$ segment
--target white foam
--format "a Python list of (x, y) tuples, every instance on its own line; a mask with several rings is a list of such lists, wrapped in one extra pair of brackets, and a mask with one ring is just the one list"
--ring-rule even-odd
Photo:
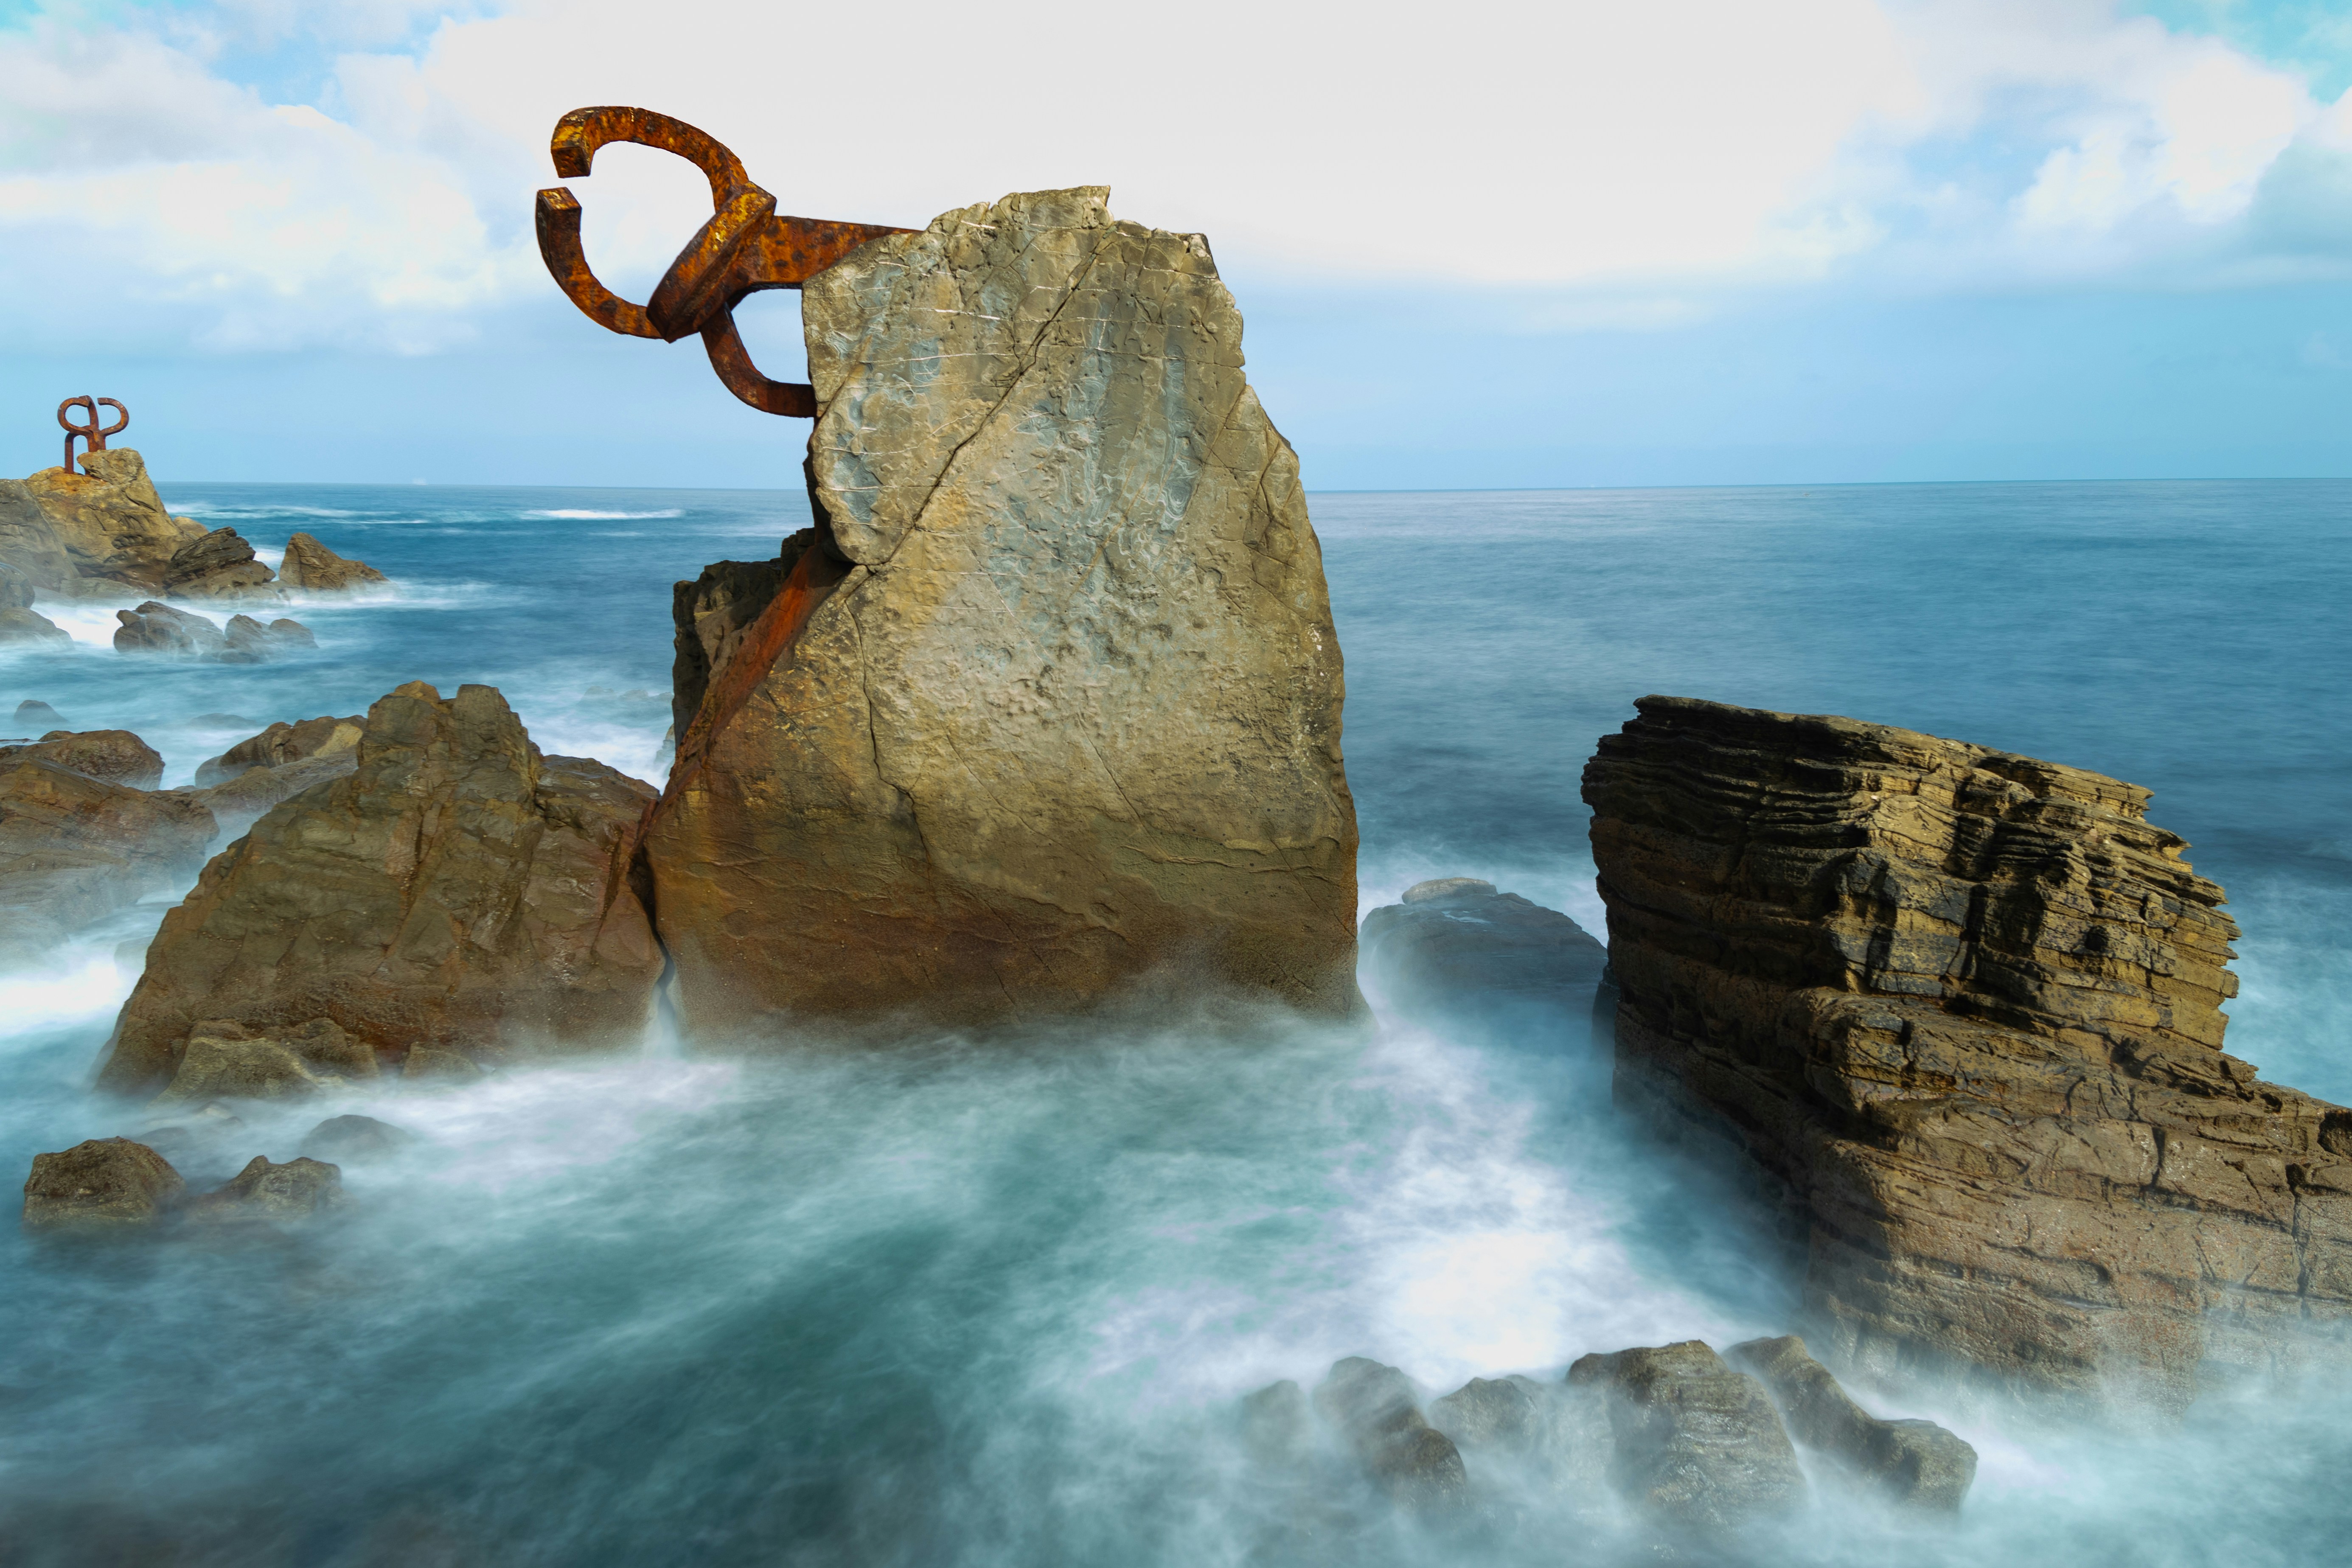
[(611, 510), (579, 509), (527, 510), (520, 515), (529, 519), (593, 521), (618, 521), (677, 518), (685, 515), (680, 508), (646, 511)]

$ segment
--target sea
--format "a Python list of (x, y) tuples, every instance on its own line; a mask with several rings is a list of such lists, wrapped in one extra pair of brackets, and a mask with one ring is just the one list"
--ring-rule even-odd
[[(1046, 1568), (1688, 1563), (2285, 1568), (2352, 1561), (2352, 1388), (2333, 1373), (2209, 1394), (2177, 1422), (2089, 1427), (1927, 1386), (1854, 1388), (1878, 1414), (1942, 1419), (1979, 1450), (1979, 1479), (1956, 1523), (1906, 1521), (1822, 1478), (1806, 1513), (1725, 1544), (1674, 1548), (1538, 1487), (1503, 1490), (1443, 1529), (1339, 1496), (1307, 1510), (1251, 1465), (1234, 1433), (1240, 1396), (1360, 1353), (1402, 1368), (1429, 1395), (1510, 1372), (1553, 1379), (1586, 1352), (1787, 1331), (1795, 1288), (1739, 1215), (1618, 1121), (1583, 1039), (1517, 1040), (1382, 1016), (1372, 1028), (1210, 1013), (980, 1041), (918, 1031), (895, 1049), (845, 1052), (814, 1040), (750, 1052), (652, 1029), (640, 1049), (496, 1073), (476, 1083), (244, 1112), (251, 1152), (289, 1159), (320, 1116), (363, 1110), (422, 1135), (399, 1160), (346, 1172), (352, 1202), (334, 1222), (263, 1244), (39, 1245), (0, 1226), (0, 1564), (958, 1565)], [(2274, 1080), (2352, 1103), (2352, 482), (2221, 481), (1313, 495), (1347, 670), (1346, 762), (1360, 813), (1365, 909), (1434, 875), (1476, 875), (1601, 929), (1578, 780), (1593, 746), (1651, 692), (1897, 724), (2111, 773), (2144, 785), (2242, 926), (2228, 1046)], [(545, 752), (590, 755), (656, 783), (668, 710), (671, 584), (715, 559), (764, 559), (808, 518), (800, 492), (166, 483), (173, 510), (237, 529), (273, 559), (297, 530), (386, 571), (389, 586), (352, 602), (296, 605), (318, 649), (255, 668), (154, 663), (112, 650), (113, 605), (42, 606), (74, 635), (67, 649), (0, 652), (0, 721), (37, 698), (78, 728), (131, 728), (164, 754), (169, 784), (268, 721), (357, 712), (401, 682), (499, 687)], [(0, 981), (0, 1168), (155, 1120), (89, 1091), (112, 1020), (172, 893)]]

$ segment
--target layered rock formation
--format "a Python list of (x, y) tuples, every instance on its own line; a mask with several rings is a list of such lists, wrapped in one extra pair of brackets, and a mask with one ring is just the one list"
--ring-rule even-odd
[(274, 721), (263, 731), (234, 744), (219, 755), (206, 760), (195, 770), (194, 784), (201, 788), (219, 784), (256, 769), (273, 769), (310, 758), (355, 752), (366, 722), (362, 716), (334, 717), (322, 715), (304, 721)]
[(179, 548), (165, 564), (163, 578), (163, 591), (176, 597), (232, 600), (282, 599), (270, 567), (257, 560), (252, 544), (225, 525)]
[(387, 581), (383, 574), (363, 563), (340, 556), (308, 532), (297, 532), (290, 536), (277, 574), (282, 587), (311, 594), (344, 594)]
[(189, 898), (167, 915), (120, 1020), (100, 1082), (123, 1093), (155, 1089), (178, 1071), (193, 1033), (225, 1021), (271, 1037), (328, 1019), (374, 1054), (396, 1062), (418, 1047), (492, 1055), (510, 1044), (562, 1045), (634, 1037), (646, 1021), (663, 961), (627, 873), (650, 789), (592, 760), (542, 756), (496, 689), (468, 685), (446, 700), (430, 686), (413, 682), (371, 708), (352, 773), (280, 803), (209, 866)]
[(2275, 1366), (2321, 1342), (2339, 1349), (2352, 1316), (2352, 1113), (2273, 1084), (2221, 1049), (2233, 927), (2217, 886), (2192, 872), (2180, 839), (2145, 821), (2148, 792), (2095, 773), (1888, 727), (1648, 697), (1622, 734), (1604, 738), (1583, 779), (1617, 981), (1616, 1093), (1662, 1128), (1737, 1152), (1804, 1250), (1809, 1310), (1841, 1360), (1881, 1374), (1955, 1366), (1997, 1385), (2088, 1401), (2186, 1402), (2204, 1373)]
[(1451, 878), (1423, 882), (1404, 891), (1401, 903), (1374, 909), (1364, 917), (1360, 936), (1367, 982), (1385, 1005), (1405, 1016), (1426, 1021), (1472, 1022), (1549, 1040), (1584, 1027), (1607, 961), (1606, 949), (1567, 916), (1474, 878)]
[(1355, 822), (1339, 752), (1341, 662), (1295, 459), (1243, 376), (1240, 320), (1202, 240), (1114, 221), (1098, 189), (1023, 195), (946, 215), (923, 232), (877, 240), (809, 282), (802, 304), (820, 412), (808, 464), (819, 537), (761, 580), (682, 588), (680, 629), (713, 663), (646, 841), (646, 856), (688, 1022), (713, 1033), (793, 1014), (870, 1014), (909, 1005), (961, 1021), (1069, 1007), (1153, 974), (1192, 987), (1234, 986), (1326, 1013), (1352, 1011)]
[(0, 964), (23, 962), (148, 893), (183, 885), (200, 868), (216, 822), (202, 803), (82, 772), (74, 762), (119, 776), (129, 767), (152, 783), (149, 766), (160, 772), (160, 759), (123, 731), (99, 731), (90, 736), (59, 735), (0, 754)]

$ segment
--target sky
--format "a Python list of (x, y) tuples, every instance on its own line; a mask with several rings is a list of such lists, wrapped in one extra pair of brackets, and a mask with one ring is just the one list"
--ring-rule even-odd
[[(808, 424), (750, 411), (716, 384), (698, 346), (616, 338), (575, 311), (549, 279), (531, 237), (533, 191), (556, 183), (546, 138), (565, 110), (605, 101), (660, 109), (725, 141), (788, 213), (908, 226), (1012, 191), (1107, 184), (1118, 216), (1208, 237), (1243, 310), (1252, 379), (1318, 489), (2352, 475), (2352, 5), (2250, 0), (1661, 0), (1413, 6), (1222, 0), (1146, 7), (1039, 0), (855, 7), (718, 1), (0, 0), (0, 473), (58, 462), (57, 401), (81, 393), (121, 398), (153, 470), (181, 479), (761, 487), (794, 485)], [(616, 145), (573, 188), (599, 275), (638, 300), (710, 209), (703, 177), (663, 153)], [(743, 333), (767, 374), (803, 379), (794, 294), (768, 293), (743, 307)]]

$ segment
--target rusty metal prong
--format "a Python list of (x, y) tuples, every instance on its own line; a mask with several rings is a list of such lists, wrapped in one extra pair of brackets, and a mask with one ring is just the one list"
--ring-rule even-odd
[[(57, 422), (67, 433), (64, 439), (62, 467), (70, 474), (76, 468), (72, 444), (78, 437), (85, 441), (85, 454), (105, 450), (107, 438), (126, 429), (129, 422), (127, 409), (116, 399), (83, 395), (67, 398), (58, 406)], [(112, 408), (121, 417), (111, 426), (101, 425), (100, 407)], [(77, 425), (67, 418), (68, 410), (78, 407), (88, 414), (87, 423)]]
[[(116, 423), (95, 432), (96, 449), (104, 449), (106, 438), (122, 432), (129, 425), (127, 410), (118, 400), (106, 397), (95, 398), (96, 406), (112, 408), (121, 417)], [(91, 410), (93, 424), (97, 420), (96, 407)]]
[(662, 336), (643, 308), (614, 295), (595, 279), (585, 258), (581, 238), (582, 208), (570, 192), (559, 187), (539, 191), (535, 218), (538, 243), (544, 262), (564, 293), (589, 318), (616, 333), (657, 339)]
[(608, 105), (577, 109), (562, 116), (551, 139), (551, 151), (560, 178), (588, 177), (595, 151), (604, 145), (619, 141), (656, 148), (688, 159), (704, 172), (711, 186), (714, 208), (723, 206), (733, 190), (751, 184), (739, 158), (714, 138), (686, 122), (641, 108)]
[(722, 383), (741, 401), (760, 410), (782, 416), (814, 418), (817, 413), (813, 385), (770, 381), (754, 366), (734, 324), (730, 311), (722, 310), (702, 329), (701, 337), (711, 365)]
[(676, 258), (650, 297), (645, 313), (667, 342), (699, 331), (706, 322), (730, 307), (730, 292), (735, 288), (738, 258), (770, 225), (777, 205), (772, 195), (753, 185), (733, 190)]

